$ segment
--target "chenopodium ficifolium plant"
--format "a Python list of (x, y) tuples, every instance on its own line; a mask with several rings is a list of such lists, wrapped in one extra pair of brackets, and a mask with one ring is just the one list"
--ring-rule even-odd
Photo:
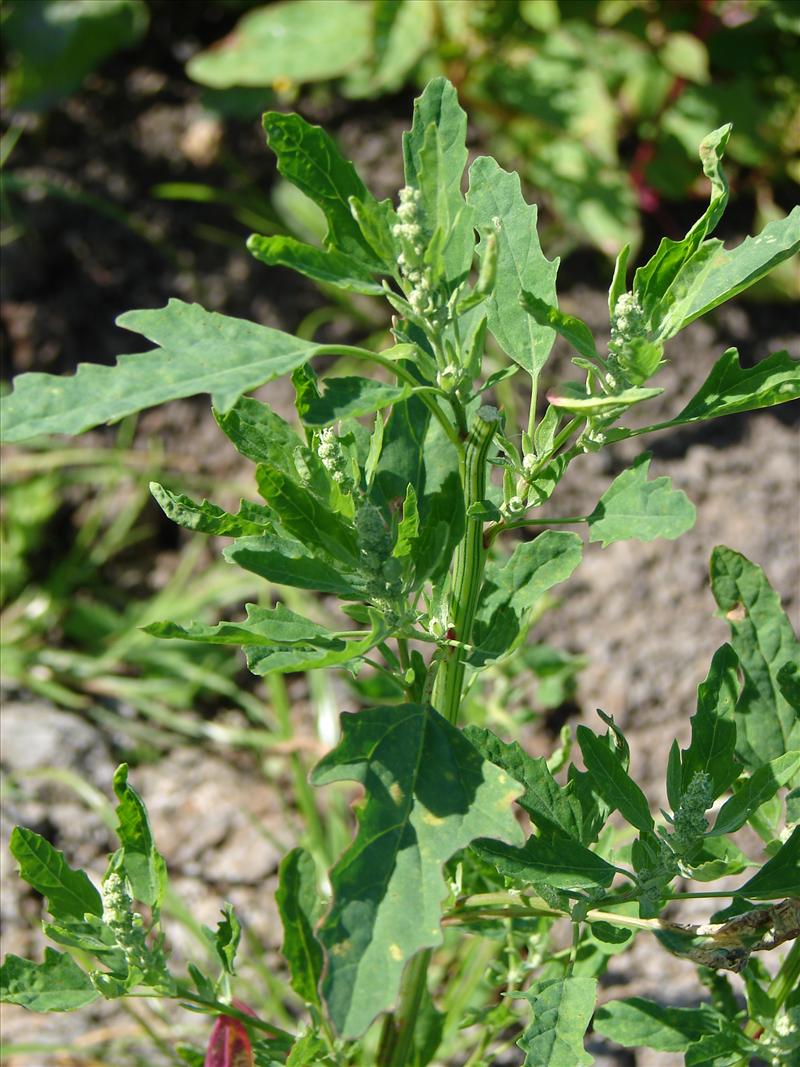
[[(800, 208), (731, 250), (711, 236), (729, 195), (720, 162), (730, 127), (711, 132), (699, 149), (712, 194), (707, 210), (682, 240), (667, 239), (628, 282), (627, 250), (619, 256), (609, 295), (611, 341), (602, 352), (586, 324), (557, 310), (556, 262), (545, 259), (518, 177), (484, 156), (473, 163), (464, 195), (466, 117), (450, 84), (439, 78), (419, 97), (403, 147), (405, 184), (396, 203), (375, 200), (327, 134), (294, 114), (268, 113), (263, 123), (281, 174), (321, 207), (329, 227), (321, 249), (284, 236), (249, 238), (256, 258), (391, 304), (394, 345), (381, 351), (310, 341), (173, 300), (163, 309), (127, 312), (118, 322), (158, 346), (107, 367), (82, 365), (72, 378), (24, 373), (3, 403), (3, 433), (10, 442), (43, 433), (73, 433), (177, 397), (209, 391), (220, 428), (255, 466), (262, 502), (243, 501), (235, 514), (155, 484), (152, 493), (168, 516), (189, 529), (232, 538), (224, 556), (273, 584), (336, 597), (351, 625), (314, 622), (281, 604), (247, 607), (247, 619), (214, 625), (161, 623), (148, 627), (158, 637), (239, 645), (254, 673), (377, 669), (384, 695), (376, 705), (342, 715), (340, 740), (312, 771), (314, 785), (353, 780), (364, 787), (355, 839), (329, 872), (330, 899), (320, 904), (320, 873), (310, 852), (296, 848), (281, 863), (278, 902), (292, 990), (308, 1010), (299, 1035), (277, 1028), (232, 998), (239, 924), (230, 906), (207, 937), (219, 971), (174, 975), (168, 963), (160, 912), (168, 879), (142, 804), (121, 767), (115, 778), (120, 845), (99, 890), (40, 835), (17, 828), (10, 843), (23, 877), (46, 897), (48, 937), (81, 956), (48, 948), (41, 964), (10, 955), (3, 965), (2, 996), (34, 1010), (68, 1010), (134, 992), (172, 998), (218, 1017), (204, 1063), (421, 1064), (444, 1061), (477, 1033), (470, 1063), (489, 1064), (496, 1041), (515, 1027), (525, 1064), (573, 1067), (594, 1061), (583, 1045), (588, 1026), (622, 1044), (686, 1050), (686, 1064), (746, 1063), (753, 1054), (781, 1063), (798, 1048), (800, 950), (796, 943), (770, 972), (757, 954), (797, 938), (800, 888), (800, 646), (763, 571), (734, 551), (718, 546), (711, 560), (711, 589), (731, 632), (700, 686), (688, 749), (673, 745), (667, 764), (668, 810), (656, 815), (629, 771), (629, 748), (617, 724), (601, 712), (604, 733), (579, 725), (580, 765), (569, 763), (569, 742), (548, 762), (464, 719), (465, 693), (478, 676), (519, 648), (543, 594), (572, 575), (585, 549), (582, 536), (536, 515), (574, 460), (613, 441), (796, 399), (800, 394), (800, 365), (781, 351), (746, 369), (732, 348), (719, 357), (696, 395), (669, 421), (628, 429), (625, 416), (663, 391), (650, 383), (667, 358), (669, 340), (690, 323), (755, 282), (800, 247)], [(676, 538), (694, 524), (694, 507), (667, 477), (650, 478), (646, 452), (612, 482), (590, 515), (568, 518), (604, 546), (625, 539)], [(674, 1008), (632, 997), (595, 1008), (598, 976), (639, 935), (698, 965), (711, 1001), (696, 1008)], [(677, 926), (663, 915), (680, 878), (708, 882), (740, 874), (739, 885), (702, 894), (726, 902), (703, 926)], [(571, 344), (578, 377), (537, 400), (537, 382), (557, 333)], [(512, 427), (491, 401), (493, 385), (517, 373), (531, 395), (526, 425)], [(247, 392), (288, 373), (293, 377), (300, 432)], [(312, 361), (339, 355), (375, 367), (379, 376), (317, 376)], [(444, 1011), (436, 998), (467, 952), (458, 1009)], [(747, 823), (762, 838), (761, 855), (745, 852), (733, 835)], [(566, 920), (574, 932), (571, 949), (552, 947), (551, 931)], [(742, 1008), (724, 972), (744, 974), (746, 1002)], [(537, 535), (526, 541), (501, 536), (528, 525)], [(488, 339), (496, 370), (486, 375)]]

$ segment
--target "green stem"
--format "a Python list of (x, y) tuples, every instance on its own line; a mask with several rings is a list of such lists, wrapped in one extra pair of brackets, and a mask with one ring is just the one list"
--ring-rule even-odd
[[(780, 1010), (789, 994), (796, 988), (800, 978), (800, 941), (796, 940), (789, 952), (782, 962), (780, 969), (768, 987), (767, 992), (768, 997), (774, 1002), (776, 1015)], [(756, 1020), (750, 1018), (744, 1028), (744, 1034), (748, 1037), (755, 1039), (759, 1036), (763, 1028)], [(745, 1057), (737, 1067), (745, 1067), (749, 1060)]]
[[(453, 724), (457, 723), (461, 701), (465, 670), (462, 646), (469, 642), (478, 602), (486, 556), (483, 519), (467, 517), (465, 535), (455, 550), (450, 599), (451, 631), (448, 636), (459, 643), (446, 648), (433, 689), (433, 703), (437, 710)], [(466, 444), (462, 474), (465, 510), (484, 499), (486, 489), (487, 455), (491, 441), (499, 424), (499, 415), (495, 409), (485, 407), (479, 410)]]
[(433, 952), (429, 949), (417, 954), (408, 964), (402, 977), (399, 1003), (397, 1011), (385, 1019), (378, 1052), (377, 1063), (378, 1067), (405, 1067), (409, 1063), (412, 1050), (414, 1031), (427, 981), (427, 974)]

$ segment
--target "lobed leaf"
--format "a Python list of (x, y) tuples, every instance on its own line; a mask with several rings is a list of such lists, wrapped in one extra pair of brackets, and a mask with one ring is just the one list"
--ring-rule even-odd
[(686, 406), (668, 425), (673, 426), (771, 406), (800, 398), (800, 361), (791, 359), (787, 351), (774, 353), (751, 368), (741, 368), (737, 349), (730, 348), (717, 362), (699, 390)]
[(68, 954), (58, 952), (49, 947), (45, 949), (44, 963), (38, 964), (14, 955), (7, 955), (0, 969), (0, 1001), (20, 1005), (35, 1012), (57, 1012), (77, 1010), (95, 1001), (99, 995), (88, 976)]
[(731, 628), (731, 642), (744, 675), (744, 686), (735, 711), (737, 734), (737, 755), (747, 769), (756, 771), (764, 764), (790, 750), (800, 749), (800, 708), (780, 686), (778, 675), (786, 663), (800, 662), (800, 644), (781, 606), (779, 597), (770, 585), (762, 569), (748, 561), (743, 555), (723, 546), (716, 546), (711, 557), (711, 587), (718, 606)]
[[(493, 233), (497, 243), (497, 272), (494, 290), (486, 301), (489, 328), (503, 351), (531, 375), (535, 382), (551, 350), (556, 333), (551, 327), (539, 324), (521, 305), (520, 298), (523, 291), (551, 306), (557, 305), (555, 281), (559, 260), (548, 261), (543, 255), (537, 233), (537, 208), (526, 203), (522, 195), (519, 176), (505, 171), (490, 157), (479, 157), (470, 167), (467, 200), (475, 210), (475, 228)], [(486, 255), (486, 238), (479, 245), (479, 255)]]
[(282, 953), (289, 965), (292, 989), (308, 1004), (320, 1005), (319, 986), (323, 968), (323, 950), (313, 931), (321, 909), (314, 862), (310, 854), (301, 848), (293, 848), (282, 860), (279, 869), (279, 884), (276, 894), (276, 900), (283, 927)]
[(49, 433), (78, 434), (97, 426), (175, 399), (211, 392), (215, 406), (225, 413), (240, 395), (291, 371), (311, 358), (318, 346), (272, 328), (206, 311), (199, 306), (172, 299), (163, 309), (131, 311), (119, 316), (116, 324), (144, 336), (160, 346), (150, 352), (121, 356), (113, 367), (81, 363), (74, 375), (62, 377), (35, 372), (18, 375), (12, 392), (0, 401), (3, 441), (13, 442)]
[(486, 568), (472, 632), (473, 649), (467, 660), (473, 667), (481, 667), (507, 652), (526, 632), (529, 613), (543, 594), (555, 585), (568, 579), (578, 565), (582, 555), (582, 543), (578, 534), (547, 530), (532, 541), (519, 543), (504, 564), (489, 563)]
[(617, 476), (603, 495), (588, 519), (590, 542), (601, 541), (603, 546), (627, 539), (650, 541), (659, 538), (676, 539), (693, 526), (696, 518), (695, 508), (683, 491), (671, 489), (671, 478), (664, 476), (648, 481), (648, 472), (653, 453), (647, 452), (637, 457), (631, 467)]
[(419, 950), (441, 944), (440, 909), (446, 890), (441, 867), (452, 854), (478, 837), (492, 836), (514, 842), (522, 837), (510, 806), (521, 790), (505, 773), (482, 758), (461, 732), (428, 706), (405, 704), (394, 707), (378, 707), (342, 716), (342, 741), (314, 769), (311, 780), (318, 785), (340, 780), (357, 780), (366, 787), (356, 839), (330, 872), (335, 900), (318, 934), (327, 954), (327, 968), (322, 991), (332, 1020), (342, 1037), (359, 1037), (379, 1012), (390, 1010), (396, 997), (404, 964)]
[(800, 772), (800, 751), (793, 751), (777, 757), (756, 770), (723, 805), (710, 832), (710, 836), (732, 833), (740, 828), (765, 803)]
[(597, 979), (586, 976), (571, 976), (535, 982), (523, 995), (533, 1010), (533, 1019), (516, 1044), (526, 1053), (524, 1067), (590, 1067), (595, 1058), (584, 1048), (584, 1036), (594, 1010), (597, 991)]
[(616, 872), (615, 868), (601, 857), (572, 839), (559, 834), (538, 837), (532, 835), (521, 849), (497, 841), (481, 840), (474, 843), (472, 848), (480, 857), (493, 865), (502, 875), (519, 883), (535, 884), (542, 883), (560, 889), (587, 889), (610, 886)]
[(82, 920), (87, 913), (102, 918), (103, 908), (101, 896), (84, 871), (71, 868), (61, 851), (55, 849), (45, 838), (31, 830), (21, 827), (15, 827), (11, 835), (9, 847), (20, 868), (19, 872), (24, 881), (46, 898), (48, 909), (55, 920), (73, 919)]
[(330, 564), (315, 558), (305, 546), (296, 540), (270, 535), (238, 538), (233, 544), (224, 549), (223, 554), (226, 559), (274, 583), (338, 595), (346, 599), (362, 599), (366, 594), (365, 584), (357, 575), (347, 572), (342, 572)]
[(283, 235), (269, 237), (253, 234), (248, 238), (247, 248), (256, 259), (269, 266), (282, 266), (293, 270), (320, 283), (367, 295), (383, 295), (385, 291), (380, 283), (374, 281), (369, 270), (362, 261), (334, 249), (324, 250)]
[(235, 974), (235, 960), (241, 938), (242, 929), (233, 907), (230, 903), (224, 903), (222, 910), (222, 919), (218, 922), (216, 931), (213, 936), (215, 950), (225, 972), (231, 975)]
[(316, 396), (306, 396), (298, 406), (298, 412), (305, 425), (315, 427), (329, 426), (343, 418), (364, 416), (407, 399), (411, 392), (411, 385), (396, 386), (366, 378), (353, 376), (326, 379), (322, 393)]
[(205, 499), (200, 504), (186, 495), (173, 492), (156, 482), (151, 482), (149, 487), (151, 494), (167, 516), (178, 525), (188, 529), (217, 536), (237, 537), (260, 534), (271, 530), (272, 526), (268, 510), (262, 506), (245, 501), (241, 502), (240, 510), (235, 516)]

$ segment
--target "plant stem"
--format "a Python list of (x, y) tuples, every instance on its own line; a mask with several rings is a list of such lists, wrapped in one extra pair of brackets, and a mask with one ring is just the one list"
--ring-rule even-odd
[[(433, 690), (433, 706), (452, 724), (457, 724), (461, 701), (465, 670), (462, 645), (469, 643), (481, 586), (486, 556), (483, 519), (467, 517), (465, 535), (455, 550), (450, 597), (450, 615), (452, 626), (449, 638), (460, 644), (448, 647), (442, 660)], [(465, 448), (462, 475), (465, 510), (484, 499), (486, 489), (486, 459), (491, 441), (499, 424), (499, 414), (492, 409), (481, 409), (476, 417)]]
[(412, 1048), (415, 1026), (427, 981), (427, 973), (430, 963), (432, 951), (428, 949), (417, 954), (408, 964), (402, 978), (399, 1004), (395, 1013), (386, 1017), (379, 1047), (377, 1061), (378, 1067), (406, 1067)]

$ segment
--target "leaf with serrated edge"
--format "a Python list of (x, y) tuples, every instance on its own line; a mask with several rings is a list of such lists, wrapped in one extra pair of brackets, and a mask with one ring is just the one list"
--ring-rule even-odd
[(738, 657), (727, 643), (715, 652), (706, 680), (698, 686), (696, 714), (690, 720), (691, 738), (689, 747), (680, 753), (680, 796), (670, 796), (670, 802), (676, 810), (695, 773), (709, 774), (714, 799), (721, 794), (741, 775), (742, 767), (734, 759), (736, 736), (734, 712), (741, 688), (738, 676)]
[(373, 280), (368, 270), (361, 261), (332, 249), (324, 250), (283, 235), (268, 237), (254, 234), (250, 236), (247, 242), (248, 251), (258, 260), (266, 265), (287, 267), (320, 283), (367, 295), (382, 295), (384, 290), (381, 284)]
[(323, 382), (323, 390), (318, 397), (308, 396), (299, 407), (299, 414), (305, 425), (316, 427), (329, 426), (341, 419), (366, 415), (406, 399), (411, 394), (411, 387), (391, 385), (363, 377), (350, 376), (328, 379)]
[(354, 574), (343, 574), (330, 565), (314, 557), (300, 542), (278, 537), (265, 535), (258, 537), (247, 537), (238, 539), (223, 550), (224, 558), (248, 570), (278, 584), (313, 590), (354, 599), (361, 599), (366, 593), (365, 584)]
[(800, 398), (800, 361), (792, 359), (786, 351), (774, 353), (751, 368), (741, 368), (737, 349), (727, 349), (714, 366), (705, 382), (686, 406), (668, 425), (673, 426), (771, 406)]
[(796, 827), (789, 838), (774, 856), (766, 862), (756, 875), (736, 891), (737, 895), (752, 900), (767, 900), (800, 895), (800, 827)]
[[(523, 289), (553, 307), (557, 304), (555, 282), (559, 260), (548, 261), (542, 253), (536, 229), (537, 208), (526, 203), (522, 195), (519, 176), (505, 171), (490, 157), (480, 157), (471, 165), (467, 201), (476, 209), (475, 228), (488, 230), (496, 235), (498, 260), (495, 287), (487, 302), (489, 328), (503, 350), (536, 380), (550, 352), (555, 336), (554, 329), (539, 324), (521, 305), (520, 298)], [(479, 247), (479, 255), (486, 244), (485, 238)]]
[(778, 757), (759, 768), (740, 787), (734, 795), (723, 804), (710, 835), (718, 835), (732, 833), (738, 829), (765, 803), (800, 772), (800, 751), (792, 751)]
[(373, 269), (380, 269), (381, 265), (352, 214), (349, 201), (351, 197), (364, 203), (374, 201), (351, 162), (344, 157), (331, 137), (319, 126), (311, 125), (298, 115), (267, 112), (262, 119), (269, 146), (277, 156), (279, 172), (321, 208), (329, 225), (325, 246), (351, 256)]
[(696, 514), (694, 506), (682, 491), (671, 489), (671, 478), (664, 476), (648, 481), (648, 472), (653, 453), (647, 452), (639, 456), (630, 467), (617, 476), (603, 495), (588, 519), (590, 542), (601, 541), (603, 546), (627, 539), (650, 541), (658, 538), (676, 539), (694, 525)]
[(705, 1035), (717, 1032), (730, 1025), (725, 1018), (708, 1005), (692, 1008), (669, 1007), (637, 996), (621, 1000), (610, 1001), (598, 1008), (594, 1018), (594, 1029), (615, 1042), (627, 1047), (640, 1048), (644, 1047), (662, 1051), (684, 1051), (688, 1043)]
[(482, 666), (506, 652), (524, 631), (529, 611), (546, 591), (569, 578), (580, 562), (583, 545), (577, 534), (560, 531), (546, 531), (533, 541), (518, 544), (510, 558), (502, 564), (491, 563), (487, 565), (472, 633), (473, 648), (468, 661), (474, 666)]
[(785, 662), (800, 662), (800, 644), (774, 590), (763, 571), (740, 554), (723, 546), (717, 546), (712, 553), (711, 566), (712, 592), (722, 615), (727, 619), (731, 629), (731, 643), (744, 674), (744, 685), (735, 713), (737, 732), (737, 755), (749, 770), (755, 771), (769, 760), (800, 747), (800, 707), (793, 707), (778, 683), (778, 675)]
[(590, 1067), (595, 1058), (584, 1048), (584, 1036), (594, 1010), (597, 991), (597, 979), (585, 976), (572, 976), (536, 982), (523, 994), (533, 1010), (533, 1019), (516, 1044), (526, 1053), (524, 1067)]
[(20, 877), (47, 899), (48, 909), (56, 920), (71, 918), (82, 920), (87, 912), (102, 918), (103, 911), (102, 898), (84, 871), (71, 868), (61, 851), (55, 849), (44, 837), (23, 827), (16, 827), (12, 833), (9, 846), (12, 854), (20, 866)]
[(0, 1001), (20, 1005), (34, 1012), (56, 1012), (77, 1010), (95, 1001), (99, 995), (88, 976), (68, 954), (58, 952), (48, 947), (45, 951), (44, 963), (38, 964), (14, 955), (7, 955), (0, 969)]
[(647, 800), (643, 792), (627, 773), (616, 752), (612, 752), (604, 740), (584, 726), (578, 726), (576, 735), (587, 769), (598, 792), (611, 807), (618, 810), (635, 827), (644, 831), (652, 830), (654, 825)]
[(130, 883), (135, 898), (157, 911), (163, 900), (167, 885), (167, 874), (165, 862), (155, 845), (146, 809), (139, 795), (128, 782), (128, 764), (121, 764), (115, 772), (113, 780), (114, 791), (118, 800), (116, 811), (118, 821), (117, 832), (122, 848), (122, 867)]
[(321, 1005), (318, 989), (323, 967), (323, 950), (313, 931), (321, 908), (313, 857), (302, 848), (294, 848), (283, 859), (279, 868), (279, 882), (276, 898), (284, 933), (282, 952), (289, 965), (292, 989), (307, 1003)]
[(62, 377), (34, 372), (16, 377), (13, 391), (0, 402), (3, 440), (10, 442), (50, 433), (77, 434), (94, 427), (178, 398), (211, 392), (215, 406), (224, 413), (242, 394), (291, 371), (312, 357), (318, 346), (274, 329), (204, 310), (200, 306), (173, 299), (162, 309), (129, 311), (117, 318), (117, 324), (149, 339), (161, 347), (145, 353), (121, 356), (113, 367), (82, 363), (74, 374)]
[(243, 501), (239, 513), (234, 515), (206, 500), (197, 503), (185, 494), (175, 493), (156, 482), (151, 482), (149, 487), (151, 494), (167, 516), (178, 525), (188, 529), (217, 536), (239, 537), (259, 534), (271, 529), (272, 523), (267, 509), (260, 505)]
[(378, 1013), (389, 1010), (395, 1001), (404, 964), (419, 950), (441, 944), (440, 909), (446, 890), (441, 867), (452, 854), (478, 837), (494, 837), (516, 843), (523, 837), (513, 815), (512, 803), (522, 790), (503, 771), (483, 759), (462, 734), (429, 706), (408, 704), (373, 708), (342, 716), (342, 741), (314, 770), (311, 780), (318, 785), (340, 780), (357, 780), (365, 786), (365, 800), (360, 809), (358, 836), (331, 871), (334, 902), (318, 934), (328, 957), (322, 993), (339, 1034), (349, 1039), (361, 1035)]
[(589, 393), (583, 384), (575, 382), (566, 382), (551, 390), (547, 395), (547, 400), (556, 408), (584, 416), (620, 414), (633, 405), (650, 399), (661, 394), (664, 390), (660, 388), (631, 387), (611, 395), (597, 395)]

